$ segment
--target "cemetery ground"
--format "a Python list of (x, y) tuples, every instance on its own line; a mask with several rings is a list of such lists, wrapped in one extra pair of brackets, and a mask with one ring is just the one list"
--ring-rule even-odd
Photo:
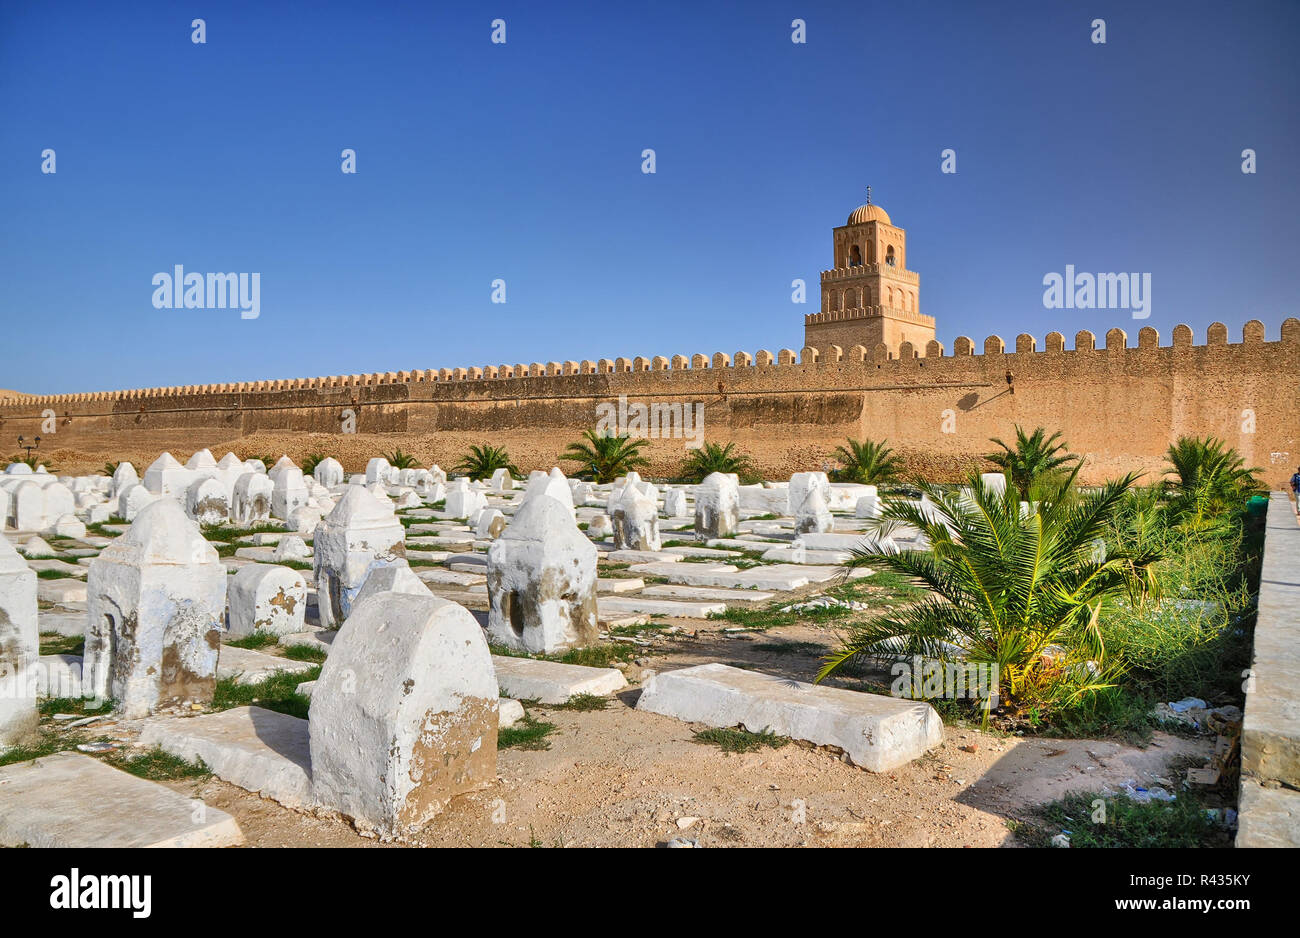
[[(94, 598), (105, 591), (104, 563), (127, 563), (126, 547), (175, 550), (198, 582), (226, 582), (212, 609), (223, 621), (211, 695), (201, 700), (91, 709), (79, 697), (43, 695), (38, 736), (0, 754), (0, 770), (69, 751), (149, 781), (232, 819), (246, 846), (1045, 846), (1066, 831), (1084, 845), (1229, 846), (1237, 796), (1232, 747), (1241, 722), (1235, 675), (1248, 655), (1260, 535), (1247, 521), (1166, 530), (1142, 513), (1167, 496), (1137, 492), (1126, 504), (1125, 532), (1180, 544), (1161, 575), (1172, 589), (1157, 629), (1135, 608), (1112, 605), (1107, 639), (1126, 654), (1130, 670), (1078, 705), (999, 707), (986, 719), (961, 693), (929, 700), (937, 714), (930, 738), (872, 772), (858, 754), (812, 741), (818, 734), (703, 721), (637, 705), (657, 677), (705, 667), (775, 679), (773, 687), (822, 686), (901, 704), (890, 656), (862, 655), (826, 672), (826, 662), (857, 639), (863, 624), (912, 611), (933, 597), (879, 558), (880, 552), (923, 551), (943, 532), (925, 520), (946, 493), (898, 488), (882, 499), (874, 485), (828, 481), (824, 473), (796, 473), (788, 483), (742, 485), (718, 472), (698, 484), (651, 484), (629, 471), (610, 483), (582, 482), (552, 469), (516, 483), (505, 470), (446, 483), (446, 474), (370, 459), (364, 473), (346, 473), (335, 459), (316, 461), (306, 476), (285, 456), (272, 466), (199, 452), (184, 466), (164, 454), (140, 478), (124, 463), (107, 480), (6, 473), (18, 528), (3, 536), (24, 558), (1, 568), (35, 575), (42, 668), (48, 678), (95, 655)], [(347, 616), (382, 618), (406, 596), (419, 613), (450, 607), (485, 630), (502, 697), (493, 777), (451, 799), (420, 828), (392, 836), (330, 807), (287, 797), (283, 777), (250, 786), (239, 765), (206, 766), (183, 734), (219, 714), (286, 716), (293, 741), (258, 732), (280, 773), (301, 763), (316, 684)], [(587, 604), (572, 600), (570, 626), (590, 616), (585, 639), (527, 651), (529, 612), (520, 598), (540, 581), (519, 578), (570, 556), (591, 559)], [(920, 506), (913, 525), (880, 526), (883, 504)], [(998, 492), (975, 479), (975, 498), (1012, 499), (1000, 474)], [(1100, 802), (1116, 822), (1084, 830)], [(78, 520), (63, 508), (75, 491)], [(972, 490), (950, 488), (959, 504)]]
[[(685, 667), (715, 661), (803, 681), (810, 681), (837, 640), (836, 620), (798, 620), (796, 615), (766, 613), (762, 604), (751, 604), (752, 618), (794, 622), (757, 631), (729, 632), (730, 620), (654, 619), (648, 627), (622, 630), (651, 645), (608, 642), (593, 651), (625, 667), (631, 686), (606, 698), (587, 697), (572, 705), (527, 705), (529, 720), (546, 734), (498, 751), (498, 786), (457, 799), (435, 823), (410, 839), (408, 845), (501, 847), (658, 846), (678, 837), (697, 838), (703, 846), (972, 847), (1029, 846), (1012, 828), (1040, 822), (1035, 809), (1075, 791), (1120, 790), (1127, 779), (1167, 778), (1209, 759), (1213, 739), (1155, 732), (1144, 747), (1116, 739), (1071, 740), (982, 731), (976, 722), (947, 723), (942, 744), (929, 755), (882, 775), (864, 772), (824, 748), (737, 731), (722, 745), (696, 738), (710, 729), (633, 709), (643, 670)], [(144, 749), (127, 748), (111, 756), (115, 764), (151, 760), (149, 777), (235, 817), (250, 847), (383, 847), (336, 818), (294, 811), (214, 777), (197, 766)], [(298, 713), (307, 703), (293, 693), (301, 677), (237, 695)], [(129, 724), (90, 727), (76, 739), (129, 741), (138, 737)], [(43, 653), (77, 647), (78, 640), (43, 635)], [(43, 709), (80, 712), (79, 702), (57, 700)], [(807, 586), (779, 601), (785, 604), (823, 591)], [(888, 684), (889, 674), (882, 669), (865, 677)], [(281, 655), (292, 650), (263, 645), (258, 651)], [(499, 801), (504, 803), (504, 822), (492, 822)], [(880, 589), (886, 600), (899, 591)], [(234, 696), (233, 680), (223, 685)]]

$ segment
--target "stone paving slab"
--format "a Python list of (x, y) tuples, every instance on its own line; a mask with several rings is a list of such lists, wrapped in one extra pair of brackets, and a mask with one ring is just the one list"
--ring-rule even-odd
[(52, 609), (38, 611), (38, 632), (43, 633), (56, 633), (62, 636), (71, 637), (84, 635), (87, 619), (86, 611), (74, 611), (62, 609)]
[(672, 553), (664, 551), (615, 550), (605, 555), (605, 559), (615, 563), (625, 563), (634, 564), (659, 562), (664, 563), (680, 562), (682, 555), (678, 553)]
[(1293, 506), (1285, 493), (1273, 493), (1268, 504), (1252, 668), (1253, 683), (1246, 697), (1241, 743), (1243, 775), (1260, 780), (1274, 780), (1300, 788), (1300, 571), (1300, 531)]
[(629, 597), (597, 597), (598, 614), (603, 618), (613, 615), (657, 615), (690, 618), (706, 618), (711, 614), (720, 614), (726, 610), (726, 602), (710, 601), (683, 601), (679, 600), (647, 598), (640, 596)]
[(1300, 848), (1300, 791), (1283, 788), (1265, 788), (1252, 779), (1246, 778), (1241, 780), (1238, 820), (1239, 826), (1235, 842), (1237, 848)]
[(796, 681), (713, 663), (654, 674), (645, 684), (636, 709), (721, 728), (741, 726), (753, 733), (767, 732), (836, 747), (846, 752), (854, 764), (873, 772), (886, 772), (918, 757), (943, 742), (942, 720), (929, 704)]
[(234, 678), (236, 683), (243, 685), (255, 684), (280, 672), (299, 673), (309, 670), (315, 665), (310, 662), (298, 661), (271, 655), (254, 650), (227, 645), (222, 645), (219, 653), (217, 676), (219, 680)]
[(292, 808), (312, 806), (309, 724), (307, 720), (255, 706), (249, 706), (193, 717), (163, 718), (146, 721), (141, 728), (140, 742), (147, 746), (158, 746), (167, 752), (192, 762), (202, 761), (222, 780)]
[[(57, 559), (26, 559), (28, 568), (38, 572), (60, 572), (73, 577), (85, 577), (88, 571), (87, 566), (79, 563), (70, 563)], [(92, 558), (80, 558), (89, 562)]]
[(848, 551), (818, 550), (805, 548), (801, 552), (798, 548), (781, 546), (767, 549), (762, 555), (763, 561), (793, 563), (802, 565), (843, 564), (852, 558), (852, 554)]
[(279, 644), (284, 647), (301, 646), (312, 648), (328, 652), (337, 634), (337, 630), (314, 629), (301, 632), (287, 634), (279, 636)]
[(0, 845), (52, 848), (219, 847), (242, 845), (244, 837), (233, 817), (211, 805), (196, 813), (193, 799), (156, 782), (145, 780), (77, 752), (64, 752), (0, 768)]
[(607, 695), (627, 686), (626, 678), (619, 670), (611, 668), (598, 668), (564, 664), (544, 660), (493, 655), (492, 659), (501, 694), (518, 699), (532, 699), (551, 704), (564, 703), (575, 694)]
[(645, 585), (644, 581), (638, 578), (599, 577), (597, 581), (597, 594), (618, 594), (642, 590)]
[(481, 567), (476, 568), (476, 572), (469, 572), (433, 567), (415, 567), (411, 569), (418, 578), (427, 584), (450, 585), (466, 587), (486, 583), (486, 577)]
[(721, 562), (737, 559), (737, 555), (735, 551), (705, 547), (677, 547), (664, 547), (661, 554), (675, 554), (684, 558), (688, 557), (717, 560)]
[(774, 597), (775, 593), (760, 590), (732, 589), (717, 587), (699, 587), (669, 584), (655, 584), (645, 588), (639, 595), (646, 597), (703, 601), (744, 602), (757, 602), (769, 600)]

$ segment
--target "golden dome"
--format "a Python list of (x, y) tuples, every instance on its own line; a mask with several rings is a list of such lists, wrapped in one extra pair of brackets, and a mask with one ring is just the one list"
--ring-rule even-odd
[(868, 203), (860, 206), (852, 212), (847, 221), (847, 225), (855, 225), (873, 221), (879, 221), (888, 224), (892, 224), (889, 216), (880, 206)]

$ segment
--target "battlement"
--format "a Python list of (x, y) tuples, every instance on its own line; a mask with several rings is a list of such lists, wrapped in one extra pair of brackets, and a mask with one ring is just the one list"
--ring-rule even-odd
[[(904, 341), (895, 354), (882, 343), (869, 350), (860, 344), (844, 350), (835, 345), (821, 351), (807, 346), (798, 353), (792, 350), (745, 352), (663, 356), (607, 359), (404, 371), (48, 395), (28, 395), (0, 398), (1, 417), (56, 405), (95, 402), (141, 402), (155, 399), (257, 393), (409, 386), (651, 372), (688, 372), (796, 367), (837, 363), (903, 366), (922, 357), (921, 350)], [(1170, 345), (1161, 346), (1158, 330), (1149, 326), (1139, 329), (1136, 345), (1130, 345), (1128, 334), (1121, 328), (1108, 330), (1100, 347), (1092, 331), (1076, 332), (1072, 349), (1065, 349), (1065, 337), (1057, 331), (1046, 334), (1041, 350), (1034, 336), (1021, 333), (1010, 349), (1000, 336), (988, 336), (979, 347), (970, 337), (957, 336), (950, 352), (937, 340), (926, 344), (923, 358), (927, 367), (972, 356), (1070, 356), (1097, 353), (1139, 355), (1209, 348), (1281, 345), (1300, 348), (1300, 319), (1288, 318), (1281, 325), (1279, 340), (1268, 342), (1264, 323), (1254, 319), (1244, 324), (1240, 343), (1229, 344), (1227, 325), (1217, 322), (1208, 326), (1204, 346), (1195, 346), (1192, 328), (1181, 323), (1172, 330)], [(829, 322), (880, 314), (880, 306), (869, 309), (810, 314), (806, 322)], [(931, 317), (891, 309), (890, 314), (933, 323)]]
[(935, 323), (934, 317), (894, 307), (876, 305), (874, 306), (830, 311), (805, 315), (805, 326), (886, 317), (928, 327), (933, 330)]
[(919, 273), (914, 271), (884, 264), (877, 263), (835, 268), (821, 272), (821, 282), (826, 282), (853, 278), (862, 276), (879, 274), (914, 285), (919, 285)]

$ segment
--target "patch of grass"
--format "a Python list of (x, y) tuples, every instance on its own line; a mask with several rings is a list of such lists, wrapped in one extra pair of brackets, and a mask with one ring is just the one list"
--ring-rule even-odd
[(208, 540), (227, 541), (233, 541), (238, 538), (261, 533), (280, 534), (293, 534), (280, 524), (262, 522), (245, 527), (226, 524), (206, 526), (201, 528), (204, 538)]
[[(72, 573), (60, 570), (41, 570), (37, 572), (38, 578), (48, 580), (71, 578), (78, 578)], [(40, 558), (29, 558), (32, 559), (42, 559)]]
[(597, 695), (581, 693), (572, 695), (565, 703), (547, 705), (550, 709), (575, 711), (584, 712), (605, 710), (609, 703), (608, 699)]
[(112, 712), (115, 706), (113, 701), (104, 701), (99, 708), (88, 707), (88, 699), (79, 698), (43, 698), (38, 703), (38, 711), (43, 720), (50, 718), (55, 714), (77, 714), (86, 716), (103, 715)]
[[(1033, 821), (1015, 825), (1013, 830), (1018, 839), (1031, 846), (1049, 846), (1052, 836), (1069, 830), (1071, 848), (1124, 847), (1151, 848), (1214, 848), (1231, 846), (1231, 834), (1205, 813), (1206, 805), (1192, 792), (1179, 792), (1175, 801), (1140, 803), (1122, 795), (1109, 797), (1097, 793), (1071, 792), (1061, 799), (1045, 805), (1037, 810)], [(1092, 823), (1096, 801), (1104, 802), (1104, 823)]]
[(311, 698), (296, 693), (296, 688), (299, 684), (318, 679), (321, 667), (314, 667), (305, 672), (295, 673), (279, 672), (256, 684), (248, 685), (237, 684), (234, 678), (218, 680), (212, 706), (213, 710), (224, 710), (239, 706), (253, 705), (307, 719)]
[(0, 766), (28, 761), (71, 749), (87, 740), (84, 736), (73, 731), (62, 732), (44, 731), (32, 742), (0, 752)]
[(714, 745), (727, 752), (753, 752), (765, 746), (772, 748), (781, 748), (790, 742), (789, 738), (777, 735), (766, 730), (761, 733), (754, 733), (738, 728), (711, 728), (694, 733), (695, 741), (706, 744)]
[(545, 738), (556, 730), (556, 725), (549, 723), (535, 720), (530, 714), (515, 724), (516, 725), (498, 730), (498, 750), (512, 748), (527, 750), (548, 750), (550, 745)]
[(278, 636), (272, 633), (256, 631), (249, 635), (223, 643), (229, 646), (251, 650), (262, 648), (278, 644)]
[(306, 661), (318, 663), (322, 663), (326, 660), (327, 652), (323, 649), (302, 645), (292, 645), (284, 648), (283, 657), (297, 661)]
[(54, 633), (45, 633), (40, 636), (39, 655), (80, 655), (84, 653), (84, 636), (65, 636)]
[(146, 752), (107, 760), (123, 770), (139, 777), (152, 780), (175, 780), (191, 778), (206, 778), (212, 774), (209, 768), (200, 760), (196, 763), (166, 752), (159, 745)]
[(651, 653), (646, 649), (626, 645), (621, 644), (601, 644), (580, 648), (571, 649), (560, 656), (551, 658), (561, 663), (603, 668), (610, 667), (615, 663), (627, 661), (634, 657)]

